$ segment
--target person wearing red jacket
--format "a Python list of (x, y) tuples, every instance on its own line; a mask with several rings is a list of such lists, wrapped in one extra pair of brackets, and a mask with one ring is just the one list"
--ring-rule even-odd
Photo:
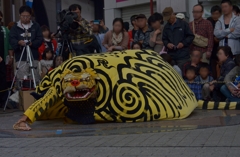
[(134, 38), (136, 31), (137, 33), (138, 28), (136, 19), (137, 15), (133, 15), (132, 17), (131, 15), (130, 21), (131, 19), (131, 23), (133, 27), (134, 28), (130, 31), (128, 31), (129, 39), (128, 45), (128, 49), (131, 49), (131, 43), (133, 42), (133, 38)]
[(39, 52), (39, 60), (42, 60), (42, 56), (45, 49), (48, 48), (52, 50), (53, 50), (54, 54), (56, 53), (57, 45), (57, 41), (55, 39), (51, 38), (51, 36), (50, 29), (46, 26), (42, 26), (41, 29), (43, 34), (44, 40), (42, 44), (39, 48), (38, 50)]

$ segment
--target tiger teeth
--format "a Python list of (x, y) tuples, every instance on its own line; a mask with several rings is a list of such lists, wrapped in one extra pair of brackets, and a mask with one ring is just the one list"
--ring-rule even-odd
[(79, 89), (76, 91), (89, 91), (89, 89)]
[(83, 96), (72, 97), (70, 94), (71, 93), (67, 93), (66, 95), (67, 99), (82, 99), (88, 97), (91, 93), (92, 92), (88, 92)]

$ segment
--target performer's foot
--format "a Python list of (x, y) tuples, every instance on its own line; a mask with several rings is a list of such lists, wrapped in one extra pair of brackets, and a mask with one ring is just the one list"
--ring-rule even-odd
[(23, 131), (29, 131), (32, 129), (28, 126), (27, 121), (28, 117), (27, 116), (23, 116), (17, 123), (13, 125), (13, 129)]

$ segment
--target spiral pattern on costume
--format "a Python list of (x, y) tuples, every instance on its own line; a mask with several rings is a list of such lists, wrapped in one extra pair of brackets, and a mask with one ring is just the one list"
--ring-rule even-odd
[[(86, 68), (93, 68), (101, 79), (97, 80), (98, 91), (97, 104), (95, 108), (95, 120), (104, 121), (128, 122), (149, 121), (163, 119), (181, 119), (187, 117), (197, 105), (194, 96), (184, 81), (170, 65), (164, 61), (162, 59), (157, 53), (150, 51), (132, 50), (134, 51), (125, 51), (109, 53), (95, 54), (91, 54), (75, 57), (65, 62), (58, 68), (48, 73), (37, 89), (40, 92), (52, 88), (55, 93), (51, 96), (47, 94), (41, 99), (46, 101), (37, 101), (34, 106), (42, 106), (41, 111), (33, 111), (39, 116), (44, 113), (48, 106), (53, 109), (52, 112), (56, 112), (55, 116), (60, 117), (67, 109), (61, 106), (57, 107), (53, 104), (62, 104), (60, 102), (64, 97), (61, 83), (66, 72), (79, 72)], [(207, 105), (203, 105), (204, 109)]]
[(139, 89), (138, 89), (137, 85), (131, 82), (129, 82), (126, 80), (122, 80), (118, 82), (117, 83), (113, 89), (113, 101), (109, 107), (109, 110), (117, 116), (118, 115), (120, 115), (120, 119), (124, 122), (129, 121), (135, 121), (144, 117), (146, 109), (148, 108), (147, 99), (143, 92)]
[(106, 109), (107, 104), (109, 104), (111, 99), (112, 89), (112, 85), (111, 83), (107, 84), (105, 83), (107, 82), (111, 82), (111, 79), (104, 71), (100, 70), (96, 70), (96, 72), (100, 75), (98, 76), (102, 79), (98, 80), (98, 96), (97, 100), (98, 104), (97, 108), (98, 107), (100, 112), (105, 109)]

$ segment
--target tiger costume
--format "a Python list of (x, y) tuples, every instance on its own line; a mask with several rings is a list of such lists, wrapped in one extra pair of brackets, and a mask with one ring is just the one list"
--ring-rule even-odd
[(59, 67), (51, 71), (45, 76), (35, 91), (39, 94), (46, 92), (44, 96), (35, 102), (28, 108), (24, 114), (28, 117), (30, 124), (36, 120), (43, 119), (64, 118), (69, 109), (64, 105), (64, 101), (71, 101), (76, 103), (87, 102), (95, 92), (96, 103), (94, 106), (94, 118), (96, 121), (115, 122), (139, 122), (166, 119), (170, 120), (175, 119), (182, 119), (188, 117), (197, 106), (200, 109), (239, 109), (239, 103), (221, 103), (197, 101), (193, 92), (188, 87), (180, 75), (156, 53), (152, 51), (130, 50), (126, 51), (84, 55), (75, 57), (65, 62)]

